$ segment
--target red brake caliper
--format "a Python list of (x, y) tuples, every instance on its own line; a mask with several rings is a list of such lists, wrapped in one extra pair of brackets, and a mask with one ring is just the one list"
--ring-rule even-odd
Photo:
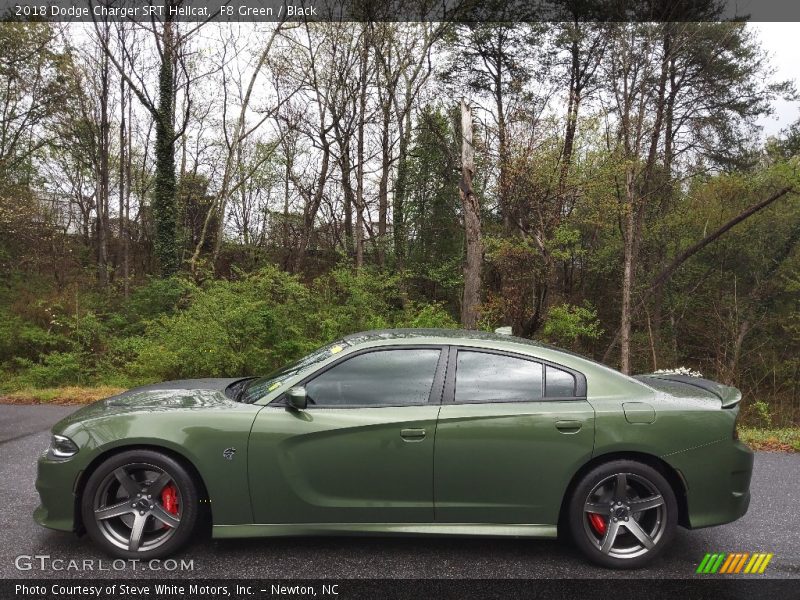
[[(173, 515), (178, 515), (178, 504), (177, 491), (173, 483), (171, 483), (163, 488), (161, 496), (162, 505), (167, 512)], [(162, 528), (163, 529), (169, 528), (171, 526), (164, 524)]]
[(597, 533), (601, 535), (605, 534), (607, 526), (606, 522), (600, 514), (594, 513), (588, 513), (588, 516), (590, 523)]

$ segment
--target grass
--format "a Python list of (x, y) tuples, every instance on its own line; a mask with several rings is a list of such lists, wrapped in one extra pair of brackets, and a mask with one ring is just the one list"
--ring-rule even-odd
[(739, 426), (738, 431), (740, 440), (755, 450), (794, 452), (800, 452), (800, 427), (771, 428), (765, 429), (753, 427)]
[(123, 392), (124, 388), (109, 386), (86, 387), (74, 386), (65, 386), (67, 387), (47, 388), (40, 389), (34, 388), (25, 388), (11, 392), (0, 393), (0, 403), (13, 404), (45, 404), (74, 405), (87, 404)]

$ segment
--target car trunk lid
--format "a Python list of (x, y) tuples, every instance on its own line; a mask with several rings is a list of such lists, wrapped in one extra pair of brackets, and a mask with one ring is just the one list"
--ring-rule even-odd
[(737, 405), (741, 400), (742, 394), (737, 388), (729, 386), (704, 378), (678, 374), (653, 373), (634, 376), (635, 378), (652, 387), (670, 394), (679, 396), (702, 395), (708, 397), (715, 397), (719, 399), (723, 408), (731, 408)]

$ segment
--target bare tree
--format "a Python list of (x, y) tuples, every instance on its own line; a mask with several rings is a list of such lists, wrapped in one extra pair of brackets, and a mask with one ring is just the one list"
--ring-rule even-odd
[(461, 135), (462, 139), (460, 195), (463, 209), (466, 246), (466, 257), (464, 267), (464, 287), (461, 314), (461, 323), (467, 329), (477, 329), (478, 311), (480, 302), (482, 255), (480, 209), (478, 199), (473, 190), (472, 181), (474, 170), (473, 125), (471, 108), (464, 98), (461, 102)]
[[(209, 227), (213, 218), (217, 217), (218, 229), (215, 239), (212, 264), (217, 263), (224, 232), (225, 211), (230, 195), (246, 182), (245, 176), (234, 183), (233, 179), (236, 174), (242, 145), (263, 123), (276, 114), (285, 99), (280, 101), (254, 124), (248, 126), (247, 117), (256, 84), (263, 69), (267, 63), (274, 42), (285, 26), (283, 20), (274, 27), (266, 44), (258, 56), (245, 91), (240, 99), (239, 112), (231, 133), (225, 129), (226, 153), (220, 188), (203, 224), (203, 230), (190, 261), (192, 272), (196, 270), (202, 248), (205, 243)], [(228, 126), (223, 120), (223, 129)]]
[(408, 150), (412, 133), (412, 111), (422, 88), (428, 80), (433, 70), (431, 53), (434, 43), (440, 39), (447, 26), (445, 23), (422, 23), (413, 25), (389, 23), (370, 24), (373, 28), (374, 51), (380, 75), (378, 82), (382, 119), (381, 140), (381, 172), (378, 195), (379, 199), (379, 265), (383, 263), (389, 197), (390, 171), (394, 163), (392, 123), (396, 128), (396, 138), (399, 142), (396, 159), (398, 164), (392, 199), (392, 222), (395, 258), (398, 269), (403, 269), (406, 243), (404, 205), (407, 188)]
[[(96, 33), (103, 51), (142, 105), (152, 116), (155, 126), (155, 178), (152, 205), (155, 228), (154, 249), (160, 272), (164, 276), (173, 273), (179, 266), (176, 193), (175, 146), (186, 128), (191, 112), (191, 97), (185, 59), (182, 49), (186, 47), (189, 37), (197, 32), (200, 26), (193, 26), (185, 35), (180, 33), (172, 10), (180, 6), (183, 0), (166, 0), (163, 20), (160, 24), (153, 21), (150, 30), (159, 57), (157, 85), (158, 94), (156, 99), (149, 94), (144, 75), (136, 72), (132, 57), (124, 46), (120, 48), (122, 57), (118, 57), (100, 30), (100, 26), (93, 16)], [(186, 86), (184, 95), (185, 103), (182, 123), (176, 128), (175, 117), (176, 94), (179, 80), (177, 69), (181, 70)]]

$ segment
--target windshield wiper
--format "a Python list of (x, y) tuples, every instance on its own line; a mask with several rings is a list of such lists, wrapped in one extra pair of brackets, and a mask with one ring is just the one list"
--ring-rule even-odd
[(241, 380), (232, 384), (233, 400), (237, 402), (241, 402), (244, 395), (246, 391), (252, 383), (256, 378), (254, 377), (249, 377)]

